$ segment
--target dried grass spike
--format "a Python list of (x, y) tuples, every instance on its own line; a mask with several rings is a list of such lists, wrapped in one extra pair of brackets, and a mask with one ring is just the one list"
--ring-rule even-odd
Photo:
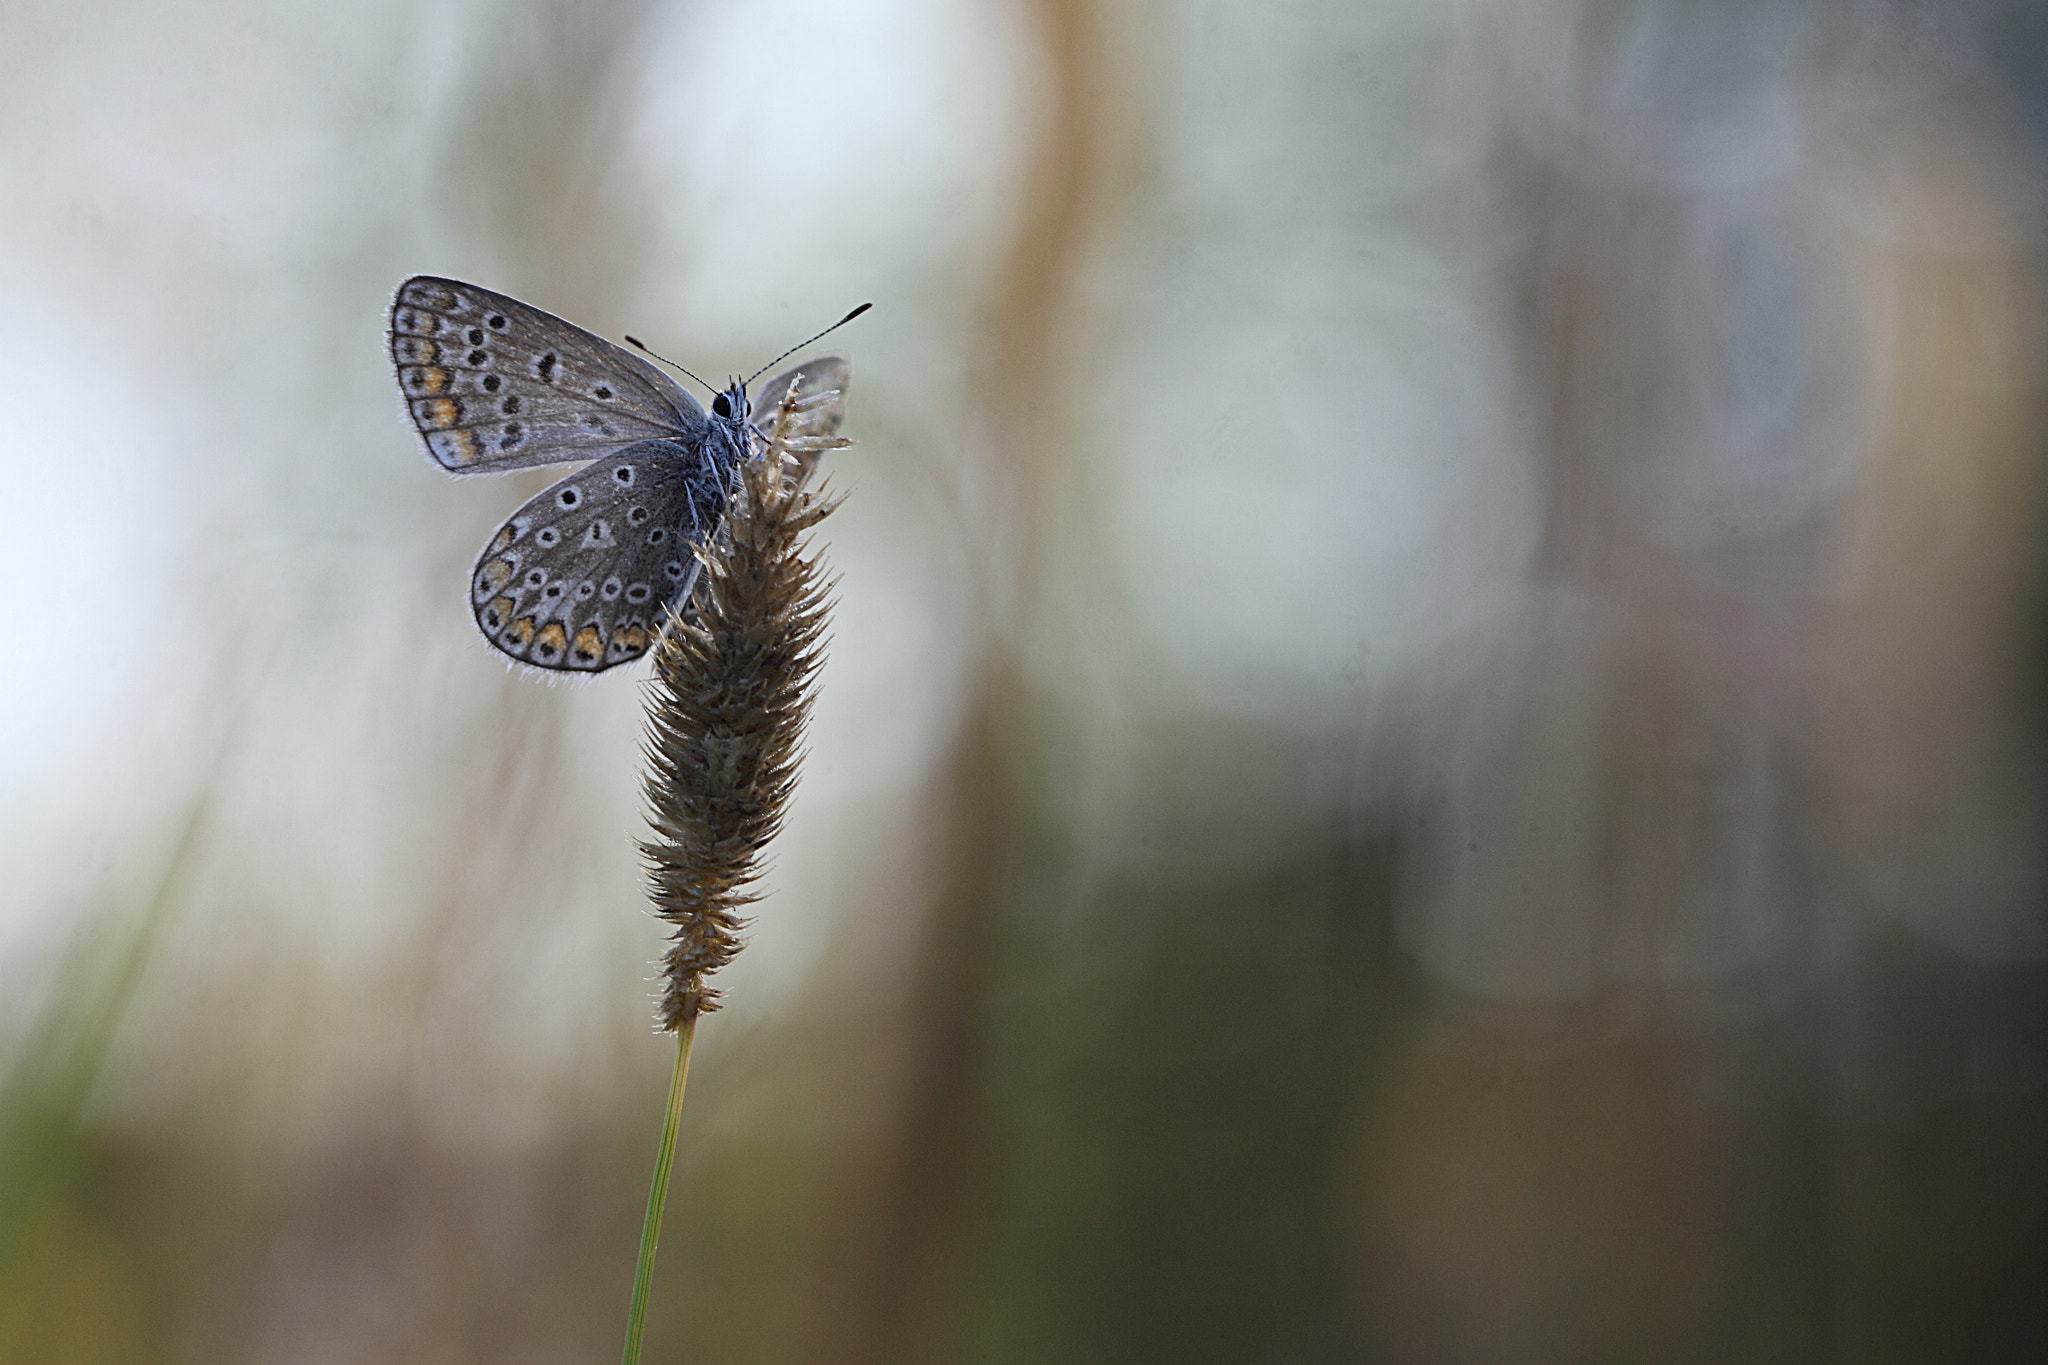
[(780, 828), (794, 784), (830, 607), (830, 588), (815, 554), (806, 557), (804, 536), (838, 505), (803, 486), (817, 451), (850, 443), (807, 433), (805, 417), (819, 405), (791, 393), (779, 407), (762, 458), (747, 462), (721, 532), (697, 551), (703, 567), (694, 601), (695, 621), (672, 616), (655, 651), (655, 674), (649, 685), (646, 788), (653, 836), (642, 843), (654, 912), (674, 928), (663, 962), (666, 984), (659, 1012), (662, 1027), (672, 1031), (718, 1006), (720, 993), (704, 981), (736, 955), (764, 849)]

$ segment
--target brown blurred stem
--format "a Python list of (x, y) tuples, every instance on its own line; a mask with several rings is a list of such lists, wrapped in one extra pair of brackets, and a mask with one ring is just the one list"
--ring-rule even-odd
[(842, 1175), (840, 1244), (857, 1249), (818, 1294), (805, 1354), (816, 1365), (892, 1365), (925, 1357), (952, 1359), (957, 1343), (929, 1346), (927, 1314), (966, 1271), (960, 1249), (971, 1244), (983, 1193), (998, 1183), (977, 1169), (997, 1140), (979, 1127), (976, 1089), (992, 1043), (983, 1011), (1004, 952), (1001, 918), (1029, 819), (1015, 735), (1029, 728), (1030, 671), (1014, 650), (1033, 611), (1060, 508), (1076, 486), (1073, 391), (1089, 335), (1079, 282), (1128, 181), (1145, 80), (1122, 11), (1094, 0), (1022, 0), (1017, 9), (1043, 59), (1047, 90), (1024, 166), (1018, 218), (977, 313), (984, 318), (971, 369), (994, 481), (1006, 491), (987, 543), (1014, 547), (991, 557), (978, 660), (971, 668), (964, 719), (928, 799), (933, 827), (944, 831), (942, 875), (893, 1016), (877, 1013), (875, 1031), (891, 1054), (876, 1070), (893, 1102), (875, 1147), (857, 1155)]

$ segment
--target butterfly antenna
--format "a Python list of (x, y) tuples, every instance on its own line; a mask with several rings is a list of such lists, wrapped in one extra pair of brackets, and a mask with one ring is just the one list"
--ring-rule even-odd
[(625, 335), (624, 340), (652, 358), (679, 371), (696, 382), (705, 389), (707, 393), (716, 393), (713, 387), (685, 367), (651, 350), (645, 343), (630, 335)]
[(749, 376), (745, 382), (748, 386), (765, 371), (797, 351), (814, 343), (834, 331), (850, 322), (874, 306), (870, 302), (861, 304), (841, 319), (814, 336), (790, 348), (773, 359)]

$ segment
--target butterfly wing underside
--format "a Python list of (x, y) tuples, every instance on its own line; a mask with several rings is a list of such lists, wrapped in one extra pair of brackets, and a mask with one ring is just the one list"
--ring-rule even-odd
[(547, 312), (478, 286), (438, 277), (417, 276), (400, 285), (389, 318), (389, 348), (410, 416), (437, 462), (453, 474), (490, 472), (592, 459), (645, 439), (670, 439), (694, 450), (708, 420), (695, 398), (642, 358)]
[(666, 618), (666, 607), (687, 597), (700, 570), (690, 542), (691, 526), (709, 519), (710, 498), (695, 454), (670, 441), (639, 442), (576, 471), (526, 502), (500, 527), (479, 558), (471, 582), (471, 601), (478, 625), (492, 645), (514, 659), (548, 669), (595, 672), (638, 658), (651, 646)]
[(845, 355), (836, 353), (817, 357), (789, 370), (779, 373), (762, 385), (750, 399), (751, 421), (766, 435), (775, 420), (776, 410), (791, 385), (796, 383), (799, 397), (835, 389), (839, 396), (824, 407), (806, 415), (805, 434), (835, 435), (843, 423), (846, 410), (845, 392), (850, 378), (850, 362)]

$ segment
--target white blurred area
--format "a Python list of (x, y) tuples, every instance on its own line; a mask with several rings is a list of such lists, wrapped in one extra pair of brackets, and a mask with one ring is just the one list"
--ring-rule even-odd
[[(840, 339), (856, 360), (860, 447), (834, 478), (854, 495), (832, 526), (831, 559), (845, 583), (800, 811), (779, 848), (771, 898), (733, 987), (764, 1011), (814, 964), (862, 879), (896, 875), (910, 802), (955, 720), (963, 655), (962, 532), (942, 475), (962, 421), (957, 336), (970, 321), (949, 282), (971, 277), (997, 229), (1034, 63), (1001, 5), (867, 4), (367, 7), (337, 25), (315, 12), (240, 5), (120, 8), (90, 25), (62, 5), (9, 7), (3, 102), (5, 453), (23, 523), (3, 551), (37, 644), (5, 680), (0, 855), (14, 871), (0, 920), (10, 1010), (33, 1006), (85, 909), (154, 879), (195, 808), (205, 833), (130, 1027), (137, 1074), (108, 1089), (115, 1105), (190, 1102), (155, 1090), (216, 1082), (160, 1067), (144, 1037), (201, 1052), (226, 997), (244, 1033), (343, 1056), (291, 1060), (291, 1082), (408, 1066), (422, 1012), (535, 1085), (567, 1084), (594, 1042), (642, 1013), (657, 936), (637, 885), (639, 688), (628, 670), (568, 688), (509, 674), (468, 625), (460, 584), (478, 543), (529, 489), (519, 478), (453, 484), (428, 463), (405, 422), (383, 351), (383, 312), (399, 279), (429, 270), (489, 282), (614, 336), (630, 329), (706, 373), (745, 372), (868, 297), (881, 305)], [(345, 1082), (309, 1118), (361, 1099)], [(444, 1107), (479, 1114), (467, 1082)]]

